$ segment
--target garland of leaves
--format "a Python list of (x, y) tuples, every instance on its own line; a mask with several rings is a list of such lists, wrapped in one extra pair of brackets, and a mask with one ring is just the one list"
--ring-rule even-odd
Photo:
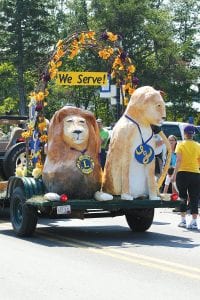
[[(44, 70), (35, 90), (35, 91), (30, 94), (30, 101), (29, 105), (30, 115), (30, 120), (26, 130), (22, 135), (25, 139), (30, 151), (27, 167), (32, 167), (32, 176), (36, 178), (40, 177), (42, 173), (44, 158), (44, 147), (48, 139), (47, 136), (48, 123), (44, 115), (44, 108), (47, 104), (46, 99), (49, 93), (48, 94), (47, 86), (49, 81), (55, 79), (59, 70), (62, 65), (62, 58), (66, 57), (71, 60), (75, 57), (82, 51), (86, 49), (94, 49), (98, 54), (101, 59), (109, 61), (111, 65), (111, 69), (109, 73), (121, 90), (123, 85), (123, 99), (127, 102), (130, 96), (134, 91), (139, 81), (133, 75), (135, 71), (135, 67), (125, 51), (121, 48), (121, 36), (107, 31), (100, 34), (95, 33), (95, 31), (84, 31), (79, 33), (75, 33), (63, 40), (59, 40), (54, 51), (51, 56), (49, 62)], [(16, 175), (23, 176), (27, 174), (26, 170), (21, 171), (20, 167), (16, 171)]]

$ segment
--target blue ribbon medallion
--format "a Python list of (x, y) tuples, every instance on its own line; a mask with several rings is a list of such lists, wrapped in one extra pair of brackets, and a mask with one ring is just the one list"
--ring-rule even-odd
[(137, 161), (142, 164), (149, 164), (154, 158), (155, 157), (154, 150), (151, 146), (147, 144), (151, 139), (153, 136), (153, 130), (151, 135), (145, 142), (143, 139), (141, 130), (139, 124), (129, 116), (127, 115), (124, 116), (137, 126), (141, 137), (142, 143), (136, 149), (134, 154)]
[(139, 145), (136, 149), (135, 152), (135, 157), (138, 162), (142, 164), (148, 164), (153, 160), (155, 155), (154, 154), (154, 149), (149, 145), (144, 143), (144, 144)]

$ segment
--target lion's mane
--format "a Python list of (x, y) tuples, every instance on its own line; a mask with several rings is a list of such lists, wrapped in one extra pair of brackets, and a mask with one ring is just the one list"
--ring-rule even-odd
[[(80, 199), (93, 198), (94, 193), (101, 187), (101, 168), (99, 160), (100, 141), (99, 130), (94, 115), (90, 112), (76, 107), (66, 106), (55, 113), (49, 124), (47, 154), (43, 171), (43, 180), (48, 192), (54, 192), (60, 194), (66, 193), (70, 199)], [(69, 116), (77, 116), (85, 119), (89, 130), (89, 137), (86, 145), (84, 144), (85, 149), (81, 148), (83, 145), (76, 145), (72, 142), (66, 143), (63, 138), (64, 130), (64, 119)], [(88, 174), (83, 174), (76, 164), (78, 158), (83, 150), (84, 150), (84, 154), (90, 156), (94, 162), (94, 168), (92, 173)]]

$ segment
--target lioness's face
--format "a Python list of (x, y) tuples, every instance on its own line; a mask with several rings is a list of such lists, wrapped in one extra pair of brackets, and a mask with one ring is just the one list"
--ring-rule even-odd
[(72, 115), (64, 118), (63, 122), (64, 126), (63, 131), (63, 138), (66, 143), (73, 147), (73, 144), (75, 144), (79, 145), (87, 143), (89, 136), (89, 129), (85, 119), (79, 116)]
[(158, 93), (157, 95), (153, 95), (151, 98), (146, 101), (145, 105), (144, 114), (149, 123), (155, 125), (161, 125), (164, 120), (166, 117), (165, 103), (164, 102), (162, 98)]

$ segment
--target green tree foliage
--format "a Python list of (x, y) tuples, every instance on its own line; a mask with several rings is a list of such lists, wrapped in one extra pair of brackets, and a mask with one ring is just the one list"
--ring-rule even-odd
[(151, 85), (166, 92), (166, 101), (172, 102), (172, 106), (168, 110), (168, 114), (170, 118), (177, 119), (182, 118), (186, 120), (188, 116), (195, 113), (191, 107), (192, 97), (190, 87), (199, 77), (199, 69), (194, 64), (194, 59), (198, 54), (199, 45), (196, 37), (199, 21), (198, 17), (199, 7), (199, 2), (194, 0), (175, 0), (166, 6), (166, 1), (156, 0), (135, 1), (131, 0), (124, 1), (112, 0), (92, 0), (92, 10), (94, 14), (94, 24), (98, 28), (106, 29), (115, 31), (123, 36), (123, 47), (128, 51), (136, 66), (136, 74), (140, 81), (140, 85)]
[[(59, 38), (65, 38), (74, 32), (91, 29), (100, 32), (107, 30), (122, 35), (122, 45), (132, 59), (136, 67), (136, 75), (140, 81), (140, 85), (151, 85), (166, 92), (166, 102), (172, 103), (167, 109), (168, 119), (186, 120), (191, 115), (196, 116), (192, 106), (193, 93), (191, 89), (192, 84), (197, 85), (199, 74), (199, 68), (196, 63), (199, 53), (199, 44), (197, 36), (199, 28), (199, 0), (175, 0), (171, 1), (157, 0), (93, 0), (89, 1), (83, 0), (72, 1), (58, 0), (47, 1), (25, 0), (0, 0), (1, 9), (0, 18), (0, 62), (10, 63), (14, 68), (13, 73), (9, 72), (11, 83), (15, 75), (21, 102), (21, 111), (25, 106), (26, 93), (32, 84), (31, 78), (38, 78), (48, 61), (48, 55)], [(65, 89), (56, 87), (51, 83), (50, 88), (48, 115), (51, 116), (56, 107), (70, 103), (87, 108), (93, 109), (96, 114), (108, 120), (112, 113), (107, 116), (106, 111), (110, 107), (105, 100), (99, 99), (95, 89), (72, 87)], [(91, 49), (83, 52), (71, 61), (65, 59), (61, 70), (70, 71), (105, 71), (109, 69), (108, 64), (99, 58), (96, 52)], [(1, 92), (1, 100), (3, 95), (16, 99), (16, 91), (13, 86), (8, 95), (6, 91)], [(29, 78), (24, 85), (24, 73)]]
[(36, 72), (40, 71), (40, 67), (42, 67), (44, 59), (52, 44), (54, 44), (56, 37), (56, 30), (54, 17), (51, 15), (51, 11), (54, 7), (51, 2), (42, 0), (43, 1), (37, 0), (2, 0), (0, 3), (1, 8), (0, 19), (0, 30), (1, 36), (0, 41), (1, 45), (0, 50), (1, 60), (8, 62), (12, 62), (16, 69), (17, 80), (17, 87), (19, 98), (19, 111), (23, 114), (26, 110), (26, 95), (25, 90), (24, 75), (27, 70), (32, 70), (32, 76), (36, 75)]
[(170, 1), (170, 8), (172, 16), (173, 34), (174, 40), (176, 43), (178, 50), (178, 55), (177, 59), (172, 67), (171, 80), (169, 87), (171, 90), (169, 98), (173, 105), (171, 111), (173, 115), (179, 119), (183, 117), (183, 120), (188, 120), (188, 116), (198, 116), (192, 108), (193, 94), (194, 94), (191, 88), (192, 83), (197, 85), (200, 75), (200, 69), (195, 62), (195, 61), (199, 60), (199, 54), (200, 56), (199, 47), (200, 43), (197, 37), (200, 28), (200, 24), (199, 13), (200, 5), (199, 1), (193, 0), (177, 0), (175, 1)]

